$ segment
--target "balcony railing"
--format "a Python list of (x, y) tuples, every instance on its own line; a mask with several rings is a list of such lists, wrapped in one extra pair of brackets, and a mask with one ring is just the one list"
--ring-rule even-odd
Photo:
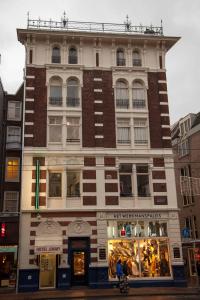
[(71, 64), (77, 64), (78, 63), (78, 59), (77, 56), (69, 56), (68, 59), (68, 63)]
[(80, 139), (78, 138), (68, 138), (65, 140), (69, 143), (79, 143), (80, 141)]
[(61, 57), (59, 56), (54, 56), (56, 55), (52, 56), (52, 63), (60, 63), (61, 61)]
[(80, 99), (78, 98), (71, 97), (67, 97), (66, 99), (66, 103), (68, 107), (79, 107), (80, 105)]
[(133, 108), (139, 109), (143, 109), (146, 108), (146, 101), (143, 99), (133, 99), (132, 104), (133, 104)]
[(133, 66), (141, 66), (142, 65), (141, 60), (142, 59), (133, 59)]
[(129, 107), (129, 99), (116, 99), (116, 107), (119, 108), (124, 108), (128, 109)]
[(120, 192), (120, 197), (133, 197), (133, 193), (131, 192)]
[(117, 66), (125, 66), (126, 64), (126, 62), (125, 58), (117, 58)]
[(62, 106), (62, 97), (50, 97), (49, 100), (49, 104), (51, 105), (58, 106)]
[(64, 14), (60, 21), (46, 20), (42, 20), (39, 18), (38, 20), (30, 19), (28, 13), (27, 27), (28, 29), (47, 30), (77, 31), (96, 32), (120, 33), (133, 34), (140, 34), (159, 35), (163, 35), (163, 31), (162, 20), (161, 22), (161, 26), (145, 26), (141, 25), (137, 26), (131, 24), (131, 23), (128, 19), (123, 23), (110, 23), (90, 22), (70, 21)]

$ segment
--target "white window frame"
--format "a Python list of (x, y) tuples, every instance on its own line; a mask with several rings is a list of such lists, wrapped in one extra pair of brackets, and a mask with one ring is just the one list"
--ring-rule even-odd
[[(136, 80), (136, 81), (133, 82), (132, 89), (132, 105), (133, 109), (141, 109), (143, 110), (147, 108), (147, 104), (146, 89), (143, 83), (140, 82)], [(142, 91), (143, 95), (142, 99), (137, 99), (139, 93), (139, 96)], [(137, 94), (137, 98), (136, 96)]]
[[(48, 116), (48, 143), (51, 144), (62, 144), (63, 142), (62, 138), (63, 132), (63, 116), (54, 115), (50, 116), (52, 115)], [(61, 136), (60, 141), (51, 141), (51, 127), (60, 127), (61, 129)], [(61, 123), (51, 123), (51, 118), (54, 118), (58, 120), (60, 119), (61, 121)]]
[[(14, 213), (18, 212), (19, 208), (18, 209), (19, 197), (19, 191), (5, 191), (4, 194), (4, 200), (3, 211), (6, 212), (10, 213)], [(6, 203), (10, 201), (12, 201), (12, 202), (16, 201), (16, 209), (12, 211), (7, 210), (6, 207)], [(8, 195), (12, 193), (14, 195), (16, 195), (15, 199), (7, 199)]]
[[(20, 174), (20, 158), (18, 157), (6, 157), (6, 161), (5, 174), (5, 181), (8, 182), (19, 182)], [(7, 176), (7, 172), (8, 174), (7, 169), (8, 165), (8, 161), (12, 161), (14, 160), (18, 161), (18, 176), (14, 179), (9, 179)]]
[[(80, 198), (81, 197), (81, 193), (82, 179), (82, 174), (80, 169), (67, 169), (66, 172), (66, 198), (72, 199), (76, 198)], [(68, 192), (68, 174), (70, 173), (74, 173), (72, 172), (80, 174), (79, 175), (79, 195), (69, 195)]]
[[(137, 145), (142, 145), (147, 146), (149, 142), (148, 124), (148, 122), (147, 118), (135, 118), (133, 119), (134, 133), (134, 144)], [(137, 129), (139, 128), (143, 129), (143, 133), (142, 135), (146, 137), (146, 139), (142, 139), (138, 140), (136, 138), (136, 129)], [(142, 123), (143, 121), (143, 125)]]
[[(118, 118), (117, 121), (117, 144), (121, 145), (122, 144), (126, 144), (130, 145), (131, 143), (131, 131), (130, 118)], [(127, 140), (119, 140), (118, 137), (119, 129), (123, 129), (121, 128), (128, 129), (129, 131), (129, 139)]]
[[(7, 133), (6, 144), (6, 148), (14, 148), (14, 145), (17, 145), (17, 148), (19, 148), (21, 144), (21, 127), (19, 126), (7, 126)], [(11, 134), (8, 132), (13, 130), (11, 129), (15, 130), (17, 129), (19, 130), (19, 134), (17, 135)], [(18, 140), (11, 139), (10, 137), (18, 137)]]
[[(80, 136), (80, 117), (78, 116), (67, 116), (66, 119), (66, 141), (67, 145), (69, 143), (74, 143), (72, 144), (76, 143), (80, 144), (80, 139), (81, 141)], [(68, 128), (71, 128), (69, 127), (73, 128), (73, 127), (78, 129), (78, 138), (74, 139), (69, 139), (68, 136)], [(77, 119), (78, 121), (79, 122), (72, 124), (74, 123), (70, 124), (69, 120), (71, 119)]]
[[(17, 101), (8, 101), (7, 119), (7, 120), (20, 121), (21, 119), (21, 102)], [(10, 111), (12, 110), (16, 110), (14, 112)], [(13, 105), (13, 107), (8, 107), (12, 105)], [(16, 106), (18, 105), (19, 107)], [(18, 113), (17, 111), (18, 109)]]
[[(48, 173), (48, 198), (52, 199), (53, 198), (58, 198), (58, 199), (62, 198), (63, 192), (63, 172), (60, 170), (49, 170)], [(50, 196), (50, 174), (53, 174), (54, 173), (58, 174), (57, 173), (61, 174), (61, 188), (60, 186), (61, 190), (61, 195), (59, 196)]]

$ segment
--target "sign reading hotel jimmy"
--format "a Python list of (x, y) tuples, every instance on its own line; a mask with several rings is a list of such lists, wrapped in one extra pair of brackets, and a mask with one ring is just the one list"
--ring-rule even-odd
[(62, 249), (62, 247), (58, 246), (36, 246), (35, 248), (35, 252), (36, 254), (45, 253), (49, 253), (47, 252), (54, 253), (61, 253)]
[(167, 213), (155, 212), (100, 212), (98, 215), (99, 219), (117, 219), (121, 220), (126, 219), (130, 220), (137, 219), (135, 220), (142, 219), (144, 220), (149, 219), (156, 220), (161, 219), (168, 218), (168, 214)]

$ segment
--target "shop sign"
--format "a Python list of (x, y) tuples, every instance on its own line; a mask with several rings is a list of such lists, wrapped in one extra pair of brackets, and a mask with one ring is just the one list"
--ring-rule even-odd
[(62, 251), (62, 247), (60, 246), (36, 246), (35, 249), (35, 253), (38, 254), (49, 252), (54, 253), (61, 253)]
[(0, 252), (17, 252), (17, 247), (16, 247), (2, 246), (4, 247), (0, 247)]
[(143, 220), (150, 219), (154, 219), (154, 220), (166, 218), (169, 216), (165, 213), (165, 214), (158, 212), (111, 212), (113, 213), (107, 212), (108, 213), (101, 212), (103, 213), (99, 213), (99, 215), (98, 215), (100, 219), (117, 219), (121, 220), (125, 219), (127, 220), (132, 219), (130, 220), (137, 219), (135, 220), (141, 219), (145, 219)]

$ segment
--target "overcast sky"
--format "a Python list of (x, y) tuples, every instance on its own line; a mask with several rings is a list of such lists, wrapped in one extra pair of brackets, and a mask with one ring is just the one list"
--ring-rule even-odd
[(175, 36), (180, 36), (181, 40), (167, 53), (166, 61), (169, 103), (171, 119), (171, 124), (190, 112), (197, 113), (200, 109), (200, 36), (200, 0), (99, 0), (17, 0), (0, 0), (0, 52), (1, 56), (0, 73), (4, 88), (9, 93), (15, 93), (22, 82), (23, 78), (23, 70), (25, 58), (24, 47), (17, 41), (16, 28), (26, 28), (27, 22), (27, 12), (30, 11), (30, 18), (37, 19), (39, 18), (47, 20), (51, 19), (59, 21), (65, 10), (69, 20), (123, 23), (128, 15), (133, 25), (149, 25), (160, 26), (160, 20), (163, 19), (164, 35)]

